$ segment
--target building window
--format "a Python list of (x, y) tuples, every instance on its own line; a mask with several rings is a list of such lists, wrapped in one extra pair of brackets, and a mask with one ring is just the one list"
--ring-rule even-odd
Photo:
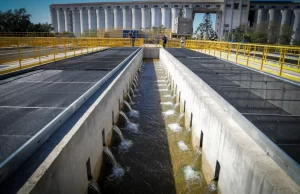
[(218, 20), (220, 18), (218, 15)]
[(196, 7), (200, 7), (200, 5), (196, 5)]
[(239, 9), (239, 3), (234, 3), (234, 9)]
[(126, 9), (130, 8), (128, 7), (130, 6), (125, 6)]
[(152, 7), (157, 8), (158, 8), (158, 5), (155, 5)]
[(175, 8), (180, 7), (178, 5), (174, 5)]
[(284, 6), (285, 9), (290, 7), (288, 6)]
[(224, 27), (229, 27), (229, 24), (224, 24)]
[(121, 6), (117, 6), (118, 10), (120, 7)]
[(296, 8), (300, 8), (300, 6), (296, 6)]
[(109, 10), (111, 7), (112, 6), (108, 6)]
[(226, 4), (226, 8), (231, 8), (231, 4)]
[(185, 5), (186, 8), (190, 7), (188, 6), (190, 5)]
[(207, 8), (211, 6), (210, 5), (206, 5)]
[(144, 5), (144, 8), (148, 8), (148, 5)]
[(137, 5), (135, 5), (135, 8), (139, 8), (139, 6)]
[(219, 25), (219, 23), (216, 24)]
[(250, 5), (250, 8), (255, 8), (255, 6), (254, 5)]
[(263, 6), (259, 6), (260, 9), (263, 9), (265, 7)]
[(247, 4), (245, 4), (241, 6), (244, 8), (247, 8)]
[(168, 5), (164, 5), (165, 8), (168, 8)]
[(276, 8), (274, 9), (278, 8), (275, 6), (271, 6), (271, 8)]
[(218, 8), (222, 7), (220, 5), (216, 5), (217, 9)]

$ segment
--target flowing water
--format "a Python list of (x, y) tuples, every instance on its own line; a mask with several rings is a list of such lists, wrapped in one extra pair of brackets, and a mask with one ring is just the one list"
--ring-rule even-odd
[[(138, 90), (138, 95), (132, 99), (137, 103), (131, 106), (140, 113), (139, 118), (127, 118), (126, 123), (135, 123), (139, 125), (139, 134), (132, 133), (126, 129), (127, 124), (121, 129), (125, 137), (129, 138), (134, 142), (134, 146), (125, 154), (118, 154), (117, 147), (113, 141), (112, 151), (124, 169), (131, 169), (126, 171), (121, 181), (113, 181), (106, 179), (101, 183), (103, 193), (162, 193), (171, 194), (175, 193), (200, 194), (215, 194), (217, 186), (216, 182), (207, 185), (201, 171), (201, 151), (192, 149), (190, 133), (180, 124), (184, 118), (184, 114), (180, 114), (179, 107), (173, 108), (176, 97), (173, 96), (171, 90), (160, 90), (158, 84), (163, 84), (162, 81), (166, 75), (160, 65), (159, 61), (148, 60), (143, 64), (139, 80)], [(125, 113), (119, 112), (124, 118)], [(109, 172), (106, 172), (105, 176), (109, 176)]]
[(130, 117), (139, 117), (139, 112), (135, 110), (134, 111), (128, 102), (124, 100), (124, 103), (127, 108), (128, 108), (129, 112), (128, 113)]

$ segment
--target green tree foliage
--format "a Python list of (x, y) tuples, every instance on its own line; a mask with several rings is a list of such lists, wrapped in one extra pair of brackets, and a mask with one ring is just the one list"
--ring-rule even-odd
[(216, 33), (213, 29), (212, 26), (211, 15), (208, 13), (206, 13), (203, 18), (203, 19), (202, 23), (200, 23), (195, 32), (195, 34), (200, 33), (201, 39), (210, 40), (217, 40), (218, 38), (217, 34)]
[(288, 25), (284, 25), (281, 27), (281, 31), (280, 34), (278, 38), (278, 43), (283, 45), (287, 45), (291, 43), (292, 39), (292, 35), (294, 34), (292, 27), (291, 27)]
[(10, 10), (4, 12), (0, 11), (0, 31), (3, 32), (26, 32), (31, 23), (30, 20), (31, 15), (26, 13), (28, 12), (23, 8), (19, 8), (21, 9), (15, 9), (14, 11)]
[(53, 29), (50, 24), (46, 23), (43, 23), (33, 24), (30, 20), (31, 15), (27, 13), (26, 9), (25, 8), (22, 8), (18, 9), (13, 10), (15, 11), (10, 10), (4, 11), (5, 12), (0, 11), (0, 32), (49, 32), (53, 30)]
[(278, 44), (287, 45), (293, 42), (293, 44), (300, 44), (296, 41), (292, 41), (292, 36), (294, 33), (292, 27), (287, 25), (281, 27), (279, 23), (272, 21), (270, 23), (268, 22), (263, 23), (258, 26), (251, 27), (247, 29), (246, 28), (245, 26), (240, 26), (235, 29), (232, 30), (224, 36), (225, 41), (234, 42), (240, 42), (261, 43)]

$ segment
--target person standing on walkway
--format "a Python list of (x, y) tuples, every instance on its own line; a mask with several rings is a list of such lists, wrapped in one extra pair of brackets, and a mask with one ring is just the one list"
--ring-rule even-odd
[(167, 43), (167, 37), (165, 36), (162, 38), (163, 42), (163, 48), (165, 48)]
[(135, 37), (136, 39), (134, 31), (131, 36), (132, 47), (134, 47), (135, 41)]
[(180, 39), (181, 44), (181, 48), (184, 48), (184, 45), (185, 39), (182, 35)]

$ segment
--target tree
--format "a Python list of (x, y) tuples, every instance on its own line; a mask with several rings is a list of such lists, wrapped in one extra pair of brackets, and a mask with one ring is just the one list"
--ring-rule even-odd
[(52, 28), (51, 24), (45, 23), (41, 23), (33, 24), (31, 23), (28, 28), (28, 31), (31, 32), (50, 32), (53, 30), (53, 26)]
[(27, 12), (24, 7), (19, 9), (15, 9), (14, 11), (10, 10), (9, 10), (5, 12), (0, 11), (0, 31), (3, 32), (26, 32), (30, 24), (31, 24), (30, 19), (31, 15), (29, 14), (27, 14)]
[(218, 37), (215, 31), (213, 30), (212, 25), (211, 17), (209, 13), (206, 13), (203, 18), (203, 19), (202, 23), (200, 23), (195, 32), (195, 34), (200, 33), (201, 39), (215, 40), (219, 38)]
[(242, 25), (238, 27), (237, 28), (232, 30), (228, 33), (225, 35), (225, 39), (226, 41), (237, 42), (247, 42), (249, 41), (249, 37), (247, 33), (246, 32), (246, 27), (243, 25)]
[(288, 25), (283, 25), (281, 28), (280, 34), (278, 38), (278, 43), (284, 45), (288, 45), (290, 44), (292, 39), (292, 35), (294, 34), (293, 28)]
[(4, 12), (0, 11), (0, 32), (49, 32), (53, 30), (53, 29), (50, 24), (46, 23), (42, 23), (34, 24), (30, 21), (31, 14), (27, 14), (27, 12), (25, 8), (21, 8), (19, 9), (15, 9), (14, 11), (10, 10)]

